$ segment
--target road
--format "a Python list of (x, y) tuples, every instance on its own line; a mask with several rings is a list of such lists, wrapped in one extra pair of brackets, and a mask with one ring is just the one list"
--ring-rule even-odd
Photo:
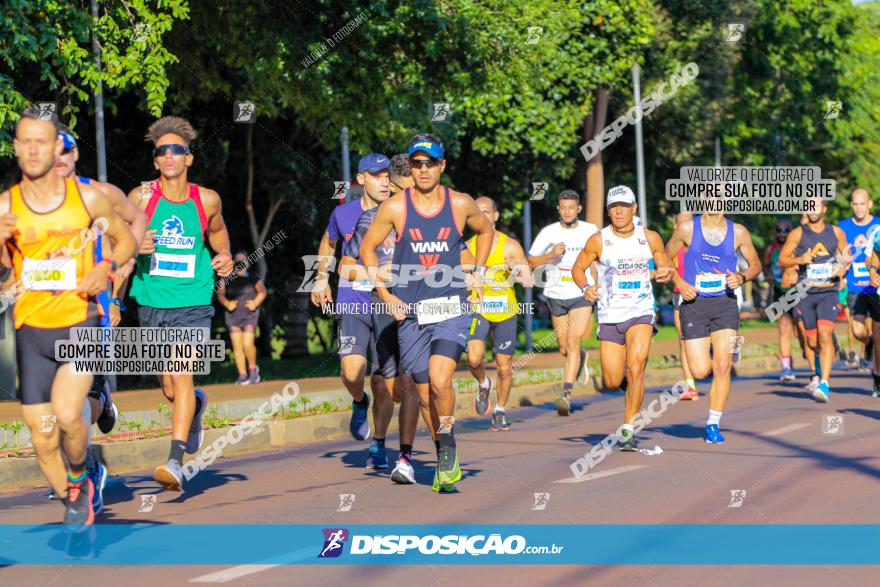
[[(880, 524), (880, 399), (871, 398), (869, 376), (843, 370), (834, 372), (831, 404), (816, 404), (803, 392), (804, 373), (798, 384), (780, 384), (770, 375), (736, 379), (721, 426), (727, 437), (726, 445), (707, 445), (700, 439), (708, 407), (707, 384), (700, 385), (701, 400), (674, 404), (639, 435), (641, 448), (662, 447), (662, 454), (613, 453), (583, 477), (574, 479), (569, 465), (619, 426), (623, 404), (622, 394), (607, 394), (579, 402), (571, 417), (563, 419), (549, 405), (511, 409), (512, 430), (492, 433), (484, 420), (471, 419), (458, 423), (457, 434), (464, 475), (456, 494), (436, 495), (431, 490), (433, 448), (422, 429), (416, 442), (418, 486), (394, 486), (385, 474), (364, 469), (367, 444), (348, 441), (269, 451), (241, 458), (222, 459), (191, 481), (184, 495), (160, 492), (149, 471), (111, 479), (100, 523), (241, 524), (477, 524)], [(171, 585), (219, 582), (254, 585), (333, 584), (521, 585), (632, 584), (657, 585), (740, 585), (744, 584), (857, 585), (876, 578), (876, 567), (839, 565), (769, 566), (630, 565), (626, 566), (390, 565), (288, 566), (255, 560), (256, 565), (102, 566), (10, 566), (0, 570), (0, 584)], [(0, 495), (0, 524), (55, 524), (61, 519), (62, 507), (45, 499), (45, 490)], [(350, 511), (339, 511), (341, 494), (355, 495)], [(145, 495), (158, 495), (151, 512), (140, 512)], [(550, 493), (544, 508), (535, 509), (535, 493)], [(826, 416), (842, 416), (839, 429), (827, 429)], [(804, 544), (803, 549), (823, 549), (823, 544)], [(388, 446), (397, 448), (396, 438), (389, 437)], [(645, 403), (658, 397), (655, 389)]]

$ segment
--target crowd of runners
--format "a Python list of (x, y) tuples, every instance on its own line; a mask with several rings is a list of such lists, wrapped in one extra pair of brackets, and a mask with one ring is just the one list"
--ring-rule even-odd
[[(735, 291), (762, 273), (762, 263), (748, 230), (719, 214), (679, 215), (669, 242), (640, 224), (633, 190), (620, 185), (607, 191), (606, 210), (610, 223), (602, 228), (580, 220), (583, 209), (578, 193), (567, 189), (558, 195), (558, 220), (540, 231), (527, 252), (515, 238), (496, 230), (500, 210), (492, 197), (473, 197), (441, 185), (447, 159), (441, 138), (421, 133), (398, 155), (369, 154), (358, 161), (357, 178), (364, 195), (334, 208), (319, 245), (317, 281), (310, 298), (317, 307), (330, 307), (337, 316), (341, 380), (352, 397), (351, 436), (369, 445), (368, 467), (390, 469), (385, 440), (397, 402), (400, 446), (389, 478), (396, 484), (416, 484), (412, 453), (420, 413), (437, 451), (433, 491), (452, 492), (463, 476), (455, 434), (456, 396), (452, 379), (463, 353), (478, 386), (473, 411), (491, 419), (492, 430), (510, 430), (506, 409), (513, 382), (519, 304), (514, 284), (543, 287), (563, 362), (562, 389), (555, 405), (560, 416), (570, 416), (572, 389), (589, 378), (587, 353), (581, 348), (596, 313), (602, 390), (626, 392), (620, 450), (637, 450), (635, 422), (643, 403), (645, 370), (656, 323), (655, 283), (672, 285), (686, 387), (679, 399), (697, 400), (696, 380), (712, 376), (704, 442), (722, 444), (721, 419), (727, 404), (740, 317)], [(77, 326), (117, 327), (128, 282), (142, 327), (211, 327), (215, 281), (234, 272), (219, 194), (187, 181), (196, 131), (183, 118), (163, 117), (147, 129), (158, 179), (139, 185), (126, 194), (114, 186), (76, 175), (77, 141), (68, 128), (30, 108), (16, 124), (14, 144), (22, 181), (0, 194), (0, 284), (18, 290), (14, 313), (22, 408), (41, 470), (65, 508), (64, 522), (74, 528), (90, 525), (101, 508), (107, 470), (89, 451), (90, 422), (106, 433), (112, 429), (117, 415), (106, 377), (80, 373), (55, 358), (54, 345)], [(797, 334), (812, 374), (809, 389), (817, 401), (828, 402), (839, 289), (845, 276), (852, 333), (873, 356), (875, 397), (880, 389), (880, 300), (880, 266), (868, 193), (859, 189), (852, 193), (853, 217), (837, 227), (824, 222), (825, 204), (796, 227), (782, 218), (777, 225), (777, 240), (764, 253), (763, 272), (774, 285), (774, 300), (794, 292), (803, 298), (778, 317), (782, 381), (793, 381), (791, 334)], [(186, 372), (159, 375), (161, 390), (172, 406), (172, 430), (168, 458), (153, 474), (166, 490), (182, 491), (184, 455), (198, 452), (203, 436), (201, 421), (209, 399)], [(268, 292), (256, 277), (237, 288), (220, 288), (220, 302), (232, 314), (226, 322), (237, 337), (235, 356), (241, 383), (260, 381), (252, 351), (256, 310)], [(107, 221), (102, 236), (71, 255), (57, 256), (70, 240), (101, 217)], [(485, 357), (490, 334), (497, 380), (488, 377)], [(339, 284), (334, 297), (329, 282), (339, 252)]]

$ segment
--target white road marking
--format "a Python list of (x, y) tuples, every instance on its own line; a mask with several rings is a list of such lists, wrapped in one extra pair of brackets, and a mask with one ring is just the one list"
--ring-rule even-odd
[(760, 435), (770, 437), (777, 436), (798, 430), (806, 427), (813, 426), (809, 423), (794, 423), (769, 431), (763, 433)]
[(580, 477), (571, 477), (555, 481), (553, 483), (577, 483), (611, 476), (622, 473), (630, 472), (648, 467), (648, 465), (629, 465), (620, 467), (600, 472), (586, 474)]
[(189, 582), (206, 583), (225, 583), (249, 575), (258, 573), (285, 564), (290, 564), (307, 558), (311, 556), (317, 556), (317, 548), (307, 548), (274, 557), (258, 563), (240, 565), (191, 579)]

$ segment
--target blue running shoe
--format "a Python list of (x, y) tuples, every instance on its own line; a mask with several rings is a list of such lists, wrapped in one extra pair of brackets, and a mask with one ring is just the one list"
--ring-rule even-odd
[(796, 380), (795, 374), (791, 368), (783, 368), (780, 377), (780, 381), (785, 382), (791, 382)]
[(829, 400), (830, 391), (828, 381), (820, 381), (819, 385), (813, 393), (813, 397), (817, 401), (821, 403), (827, 403)]
[(368, 394), (364, 391), (364, 405), (360, 405), (356, 402), (352, 401), (352, 414), (349, 427), (351, 435), (357, 440), (363, 441), (370, 437), (370, 428), (368, 418), (370, 399)]
[(368, 468), (379, 469), (387, 469), (389, 465), (384, 445), (380, 446), (376, 441), (369, 447)]
[(92, 481), (94, 488), (94, 492), (92, 498), (92, 507), (95, 515), (99, 514), (103, 508), (103, 490), (106, 485), (108, 475), (106, 467), (98, 461), (94, 461), (94, 466), (87, 469), (87, 475)]
[(705, 430), (705, 442), (715, 444), (723, 444), (725, 439), (723, 435), (720, 432), (718, 424), (707, 424)]

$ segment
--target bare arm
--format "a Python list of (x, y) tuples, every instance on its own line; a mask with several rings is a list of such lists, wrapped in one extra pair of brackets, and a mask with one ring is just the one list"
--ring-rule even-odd
[(847, 272), (853, 260), (851, 248), (847, 241), (846, 236), (843, 230), (834, 225), (833, 229), (838, 239), (838, 243), (835, 256), (838, 266), (834, 274), (839, 277), (843, 277)]
[(739, 241), (739, 250), (749, 265), (742, 273), (746, 281), (750, 281), (756, 278), (761, 272), (762, 267), (758, 252), (755, 248), (749, 231), (743, 226), (739, 224), (734, 224), (735, 235)]
[[(136, 243), (127, 223), (115, 213), (111, 204), (98, 188), (90, 186), (81, 186), (80, 190), (85, 205), (90, 215), (94, 218), (102, 218), (106, 220), (106, 228), (104, 233), (110, 238), (112, 246), (111, 254), (105, 258), (120, 267), (135, 255)], [(110, 263), (100, 262), (84, 275), (77, 287), (78, 290), (94, 297), (106, 289), (108, 281), (113, 273)]]
[(764, 254), (763, 258), (764, 274), (765, 278), (768, 282), (773, 283), (775, 279), (772, 270), (772, 265), (771, 261), (772, 257), (772, 245), (766, 248)]
[(208, 219), (208, 241), (215, 255), (210, 263), (219, 276), (224, 277), (232, 272), (234, 265), (231, 255), (231, 246), (228, 231), (222, 216), (222, 204), (219, 194), (213, 190), (202, 188), (201, 194)]
[(534, 281), (526, 255), (520, 243), (516, 240), (508, 237), (505, 244), (505, 261), (510, 269), (512, 274), (518, 277), (524, 287), (533, 287)]
[(645, 232), (655, 265), (654, 276), (659, 283), (667, 283), (671, 278), (673, 273), (676, 273), (674, 268), (665, 251), (662, 239), (657, 232), (650, 230), (646, 230)]
[[(689, 247), (692, 239), (693, 231), (693, 220), (689, 220), (679, 224), (670, 239), (666, 246), (666, 254), (669, 259), (675, 258), (683, 247)], [(681, 290), (687, 284), (677, 271), (674, 271), (672, 275), (672, 282)]]
[[(780, 252), (778, 262), (780, 267), (784, 269), (805, 263), (809, 263), (812, 259), (808, 252), (799, 257), (795, 257), (794, 253), (799, 242), (802, 232), (802, 227), (796, 227), (788, 236)], [(809, 260), (803, 260), (809, 257)]]
[(122, 190), (115, 185), (105, 182), (96, 182), (98, 186), (113, 206), (114, 211), (128, 224), (135, 239), (137, 248), (139, 249), (144, 238), (147, 226), (147, 218), (145, 213), (141, 208), (128, 198)]
[(591, 267), (596, 260), (601, 256), (602, 248), (601, 233), (595, 233), (587, 239), (584, 247), (579, 254), (571, 271), (573, 280), (578, 287), (583, 291), (588, 282), (586, 275), (586, 270)]

